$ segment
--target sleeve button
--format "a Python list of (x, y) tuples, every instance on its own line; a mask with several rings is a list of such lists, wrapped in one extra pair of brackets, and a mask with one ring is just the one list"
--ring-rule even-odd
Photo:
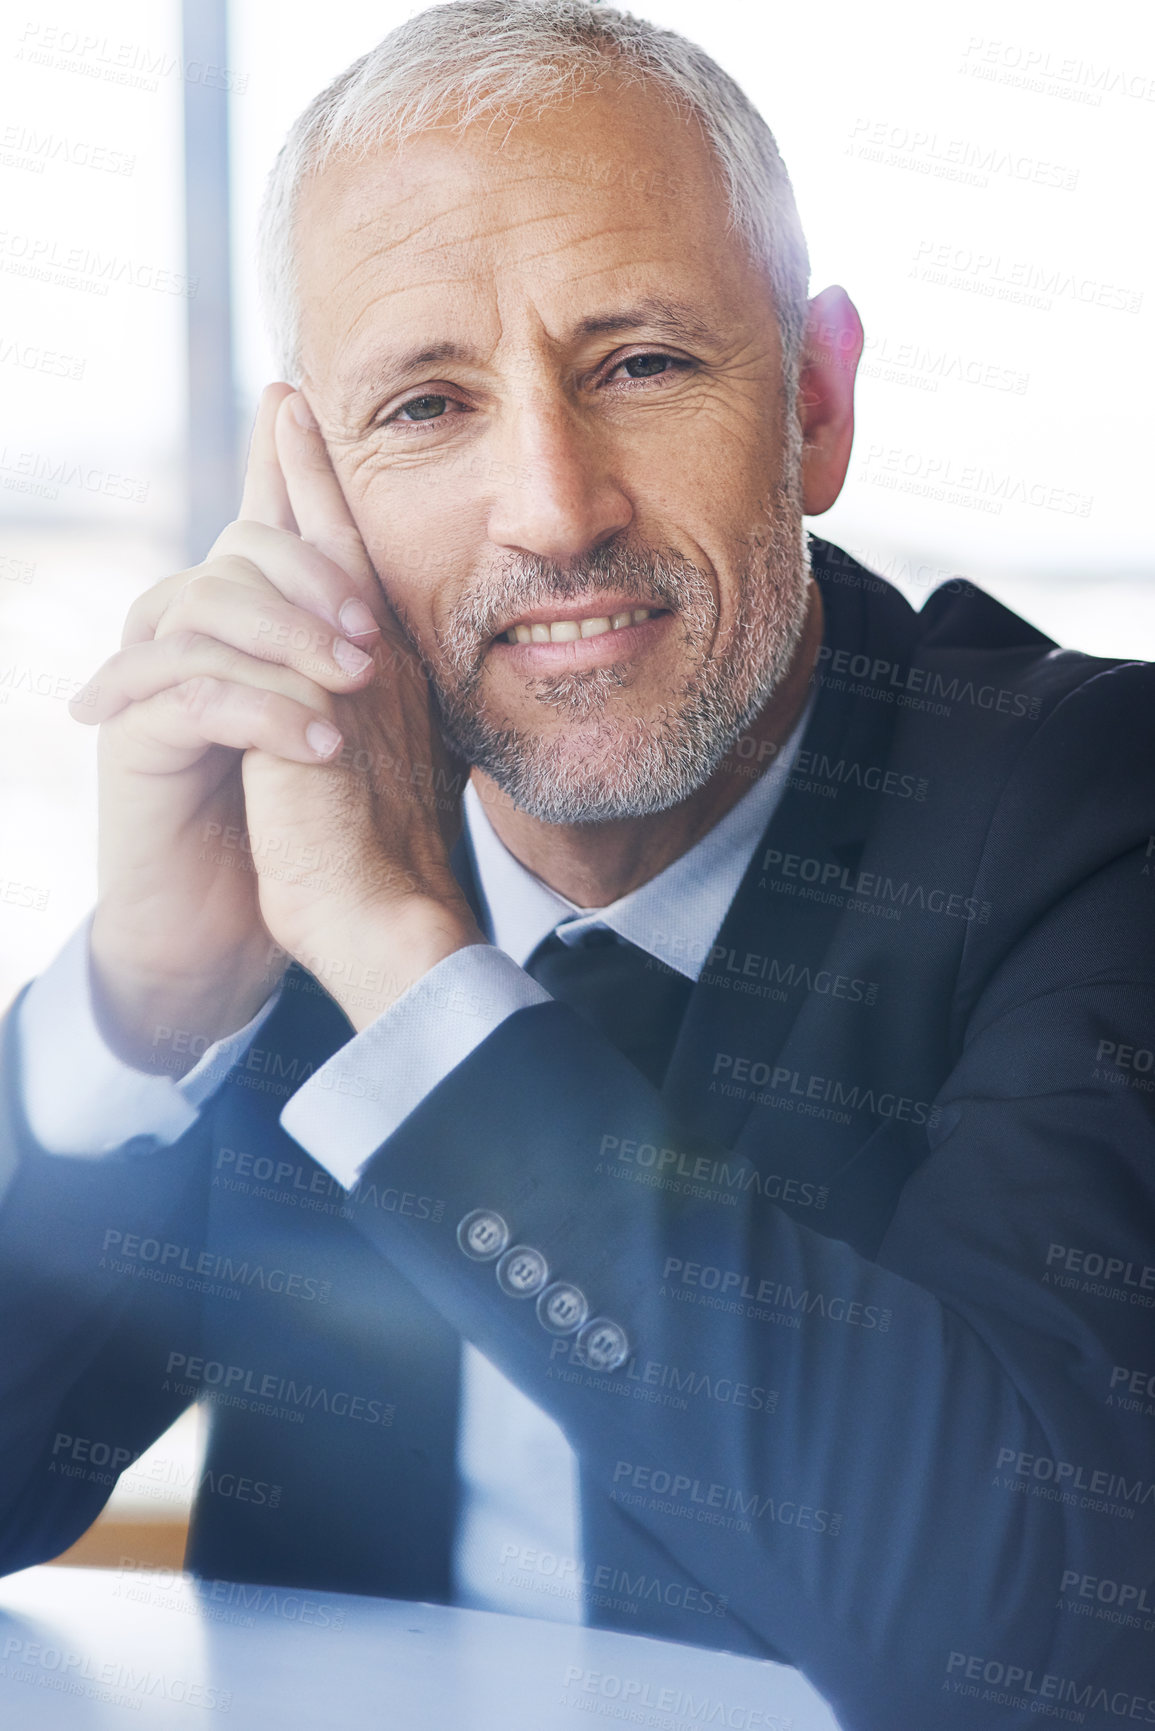
[(589, 1307), (584, 1293), (574, 1285), (562, 1282), (556, 1282), (541, 1293), (537, 1301), (536, 1309), (538, 1318), (544, 1328), (555, 1335), (566, 1335), (581, 1327), (588, 1317)]
[(548, 1264), (543, 1254), (532, 1246), (518, 1245), (507, 1251), (497, 1266), (497, 1278), (502, 1290), (512, 1297), (533, 1297), (545, 1287), (549, 1273)]
[(609, 1372), (619, 1368), (629, 1356), (629, 1344), (624, 1329), (617, 1322), (605, 1317), (599, 1317), (588, 1323), (579, 1335), (577, 1344), (588, 1368), (597, 1371)]
[(465, 1215), (457, 1227), (457, 1240), (460, 1248), (465, 1255), (476, 1261), (489, 1261), (501, 1254), (509, 1243), (510, 1231), (504, 1219), (494, 1211), (478, 1209)]

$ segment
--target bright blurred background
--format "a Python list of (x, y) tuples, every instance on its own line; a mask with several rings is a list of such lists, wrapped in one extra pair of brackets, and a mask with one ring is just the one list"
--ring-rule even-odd
[[(1149, 527), (1154, 306), (1150, 188), (1155, 110), (1155, 12), (1141, 0), (1103, 0), (1097, 5), (981, 0), (931, 9), (920, 0), (829, 0), (819, 9), (735, 0), (654, 0), (639, 11), (696, 39), (742, 83), (774, 128), (793, 179), (811, 249), (814, 288), (842, 281), (858, 304), (867, 330), (854, 460), (842, 500), (817, 526), (920, 601), (940, 581), (961, 571), (1064, 643), (1107, 655), (1155, 658), (1155, 587)], [(92, 903), (95, 891), (95, 736), (68, 718), (66, 701), (116, 644), (128, 602), (163, 575), (199, 558), (232, 512), (246, 431), (260, 386), (275, 373), (255, 301), (253, 234), (263, 178), (292, 118), (327, 80), (417, 8), (394, 0), (185, 0), (106, 0), (14, 0), (0, 24), (0, 867), (0, 1006), (49, 960)], [(181, 1522), (195, 1471), (195, 1417), (122, 1480), (110, 1515), (146, 1525)]]

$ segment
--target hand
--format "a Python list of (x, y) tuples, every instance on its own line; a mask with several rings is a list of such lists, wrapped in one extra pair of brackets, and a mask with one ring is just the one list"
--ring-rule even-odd
[(305, 399), (299, 394), (281, 405), (275, 428), (278, 465), (267, 466), (261, 508), (271, 526), (292, 523), (303, 540), (345, 571), (361, 592), (376, 588), (376, 612), (380, 626), (374, 683), (325, 698), (325, 714), (341, 734), (341, 746), (321, 765), (256, 740), (243, 759), (246, 816), (263, 920), (274, 940), (318, 978), (358, 1028), (365, 1026), (441, 958), (482, 938), (451, 872), (448, 851), (461, 827), (460, 802), (468, 770), (444, 746), (424, 669), (388, 607)]
[(203, 564), (154, 585), (130, 610), (120, 649), (71, 705), (75, 719), (99, 725), (99, 897), (92, 930), (91, 959), (97, 1009), (106, 1037), (123, 1058), (140, 1066), (180, 1073), (211, 1042), (248, 1021), (275, 984), (287, 958), (276, 955), (260, 910), (258, 881), (247, 851), (241, 756), (252, 746), (314, 765), (340, 745), (325, 729), (331, 697), (364, 687), (373, 675), (366, 653), (380, 641), (381, 589), (369, 572), (350, 575), (336, 560), (302, 540), (285, 505), (273, 429), (289, 386), (266, 390), (254, 432), (240, 517), (222, 535)]

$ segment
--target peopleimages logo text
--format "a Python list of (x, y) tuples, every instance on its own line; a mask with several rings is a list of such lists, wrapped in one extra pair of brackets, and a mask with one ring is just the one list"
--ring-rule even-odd
[[(986, 1697), (1001, 1704), (1030, 1706), (1030, 1711), (1037, 1711), (1030, 1701), (1052, 1701), (1083, 1709), (1090, 1709), (1144, 1724), (1155, 1724), (1155, 1701), (1132, 1692), (1037, 1671), (1033, 1668), (983, 1656), (954, 1651), (948, 1657), (944, 1688), (973, 1697), (978, 1697), (977, 1683), (987, 1684)], [(1004, 1691), (1009, 1699), (989, 1694), (991, 1690)]]
[(974, 683), (957, 675), (947, 676), (932, 668), (903, 664), (884, 657), (873, 657), (824, 644), (818, 649), (813, 679), (822, 679), (830, 674), (847, 676), (886, 689), (915, 693), (949, 703), (963, 702), (979, 708), (1022, 717), (1037, 718), (1041, 707), (1038, 695), (1012, 689)]
[[(849, 909), (871, 913), (884, 909), (888, 918), (899, 919), (903, 909), (921, 910), (983, 924), (989, 923), (991, 908), (990, 902), (940, 885), (927, 886), (909, 879), (898, 879), (879, 872), (856, 869), (834, 860), (803, 856), (770, 847), (761, 857), (759, 887), (820, 899), (837, 899), (840, 894), (850, 895)], [(795, 883), (809, 888), (794, 890)], [(777, 880), (773, 885), (767, 881), (771, 876)]]

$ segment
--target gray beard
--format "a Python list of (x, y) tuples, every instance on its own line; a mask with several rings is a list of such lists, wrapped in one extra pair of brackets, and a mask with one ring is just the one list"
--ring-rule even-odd
[[(737, 611), (728, 650), (716, 658), (708, 652), (718, 616), (706, 573), (676, 554), (609, 543), (563, 569), (531, 555), (507, 559), (491, 580), (463, 600), (439, 638), (441, 665), (428, 667), (445, 737), (462, 759), (486, 773), (517, 807), (542, 822), (561, 825), (592, 824), (659, 813), (687, 799), (707, 782), (733, 744), (773, 695), (792, 663), (808, 614), (809, 558), (796, 486), (775, 495), (761, 530), (753, 534), (741, 577)], [(486, 649), (500, 620), (546, 603), (566, 601), (590, 588), (591, 581), (617, 595), (673, 610), (696, 671), (652, 716), (616, 717), (605, 712), (615, 694), (628, 688), (636, 673), (631, 663), (541, 677), (530, 685), (537, 702), (567, 725), (544, 739), (523, 728), (496, 726), (485, 714), (478, 695)]]

